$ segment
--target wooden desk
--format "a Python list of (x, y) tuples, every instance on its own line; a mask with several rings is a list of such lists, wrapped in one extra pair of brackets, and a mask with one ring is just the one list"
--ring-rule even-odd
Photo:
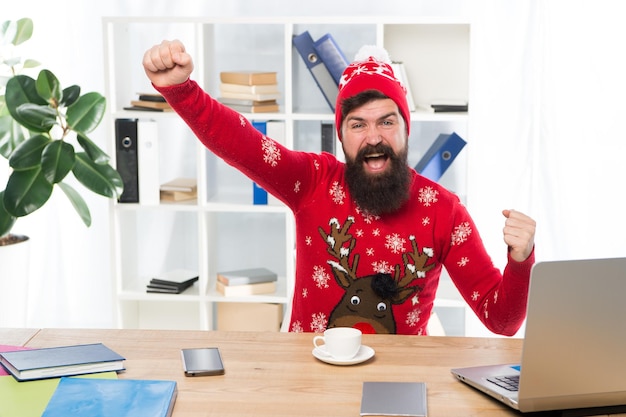
[[(521, 339), (506, 339), (364, 335), (363, 342), (377, 351), (373, 359), (365, 363), (352, 366), (334, 366), (319, 361), (312, 356), (312, 334), (196, 331), (41, 329), (24, 345), (32, 347), (46, 347), (97, 342), (102, 342), (125, 357), (127, 370), (119, 378), (177, 380), (179, 393), (174, 410), (173, 417), (204, 416), (349, 416), (354, 417), (359, 415), (363, 381), (425, 381), (428, 387), (429, 417), (471, 415), (492, 416), (517, 415), (505, 407), (455, 380), (449, 371), (452, 367), (503, 362), (519, 362), (521, 353)], [(184, 377), (179, 350), (184, 347), (201, 347), (216, 346), (220, 348), (226, 369), (226, 375), (205, 377)], [(0, 343), (8, 344), (8, 330), (0, 333)], [(20, 340), (25, 336), (17, 330), (13, 340)]]
[(0, 328), (0, 345), (23, 346), (27, 343), (38, 333), (39, 329), (34, 329), (22, 328), (16, 329)]

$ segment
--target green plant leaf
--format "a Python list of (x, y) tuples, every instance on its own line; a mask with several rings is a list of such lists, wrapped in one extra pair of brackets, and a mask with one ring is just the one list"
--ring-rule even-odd
[(105, 113), (106, 107), (106, 99), (100, 94), (96, 92), (90, 92), (78, 98), (77, 101), (67, 108), (66, 118), (69, 125), (75, 132), (88, 133), (95, 129), (100, 123)]
[(8, 159), (14, 151), (25, 139), (23, 128), (8, 114), (0, 116), (0, 154), (7, 159)]
[(32, 19), (28, 18), (22, 18), (17, 21), (17, 29), (12, 41), (12, 45), (18, 45), (28, 40), (32, 37), (33, 29), (34, 27)]
[(16, 221), (16, 217), (15, 217), (8, 213), (4, 207), (4, 190), (0, 194), (0, 237), (7, 235), (11, 230)]
[(57, 123), (57, 112), (52, 108), (47, 105), (41, 105), (26, 103), (19, 106), (16, 110), (16, 112), (20, 119), (20, 123), (31, 131), (40, 133), (49, 132), (52, 127)]
[(121, 177), (118, 172), (109, 165), (97, 164), (92, 161), (86, 154), (81, 152), (76, 154), (76, 161), (72, 171), (75, 177), (88, 189), (100, 195), (110, 198), (119, 198), (123, 191), (123, 182)]
[(73, 146), (61, 140), (54, 140), (45, 147), (41, 156), (42, 172), (47, 181), (53, 184), (58, 183), (70, 172), (74, 165), (75, 161), (75, 154)]
[(72, 86), (65, 88), (63, 91), (61, 104), (67, 107), (71, 105), (79, 98), (81, 89), (80, 88), (80, 87), (76, 85), (72, 85)]
[(4, 206), (7, 212), (16, 217), (20, 217), (28, 215), (43, 206), (49, 198), (54, 187), (42, 176), (40, 166), (32, 169), (17, 171), (13, 171), (9, 178), (5, 191), (4, 202)]
[(69, 185), (62, 182), (58, 184), (70, 201), (83, 222), (87, 227), (91, 227), (91, 221), (92, 221), (89, 209), (85, 201), (76, 190)]
[(25, 68), (34, 68), (40, 66), (41, 64), (40, 62), (32, 59), (25, 59), (23, 66)]
[(6, 86), (5, 93), (5, 100), (7, 108), (12, 117), (21, 125), (30, 128), (27, 121), (25, 123), (17, 112), (17, 108), (22, 105), (27, 103), (31, 103), (44, 106), (47, 106), (47, 102), (37, 95), (35, 80), (30, 77), (23, 75), (18, 75), (9, 79)]
[(77, 133), (77, 139), (79, 143), (86, 153), (91, 160), (97, 164), (107, 164), (110, 160), (109, 154), (107, 154), (90, 139), (82, 133)]
[(56, 108), (62, 100), (62, 91), (60, 83), (56, 76), (50, 71), (45, 69), (39, 72), (36, 82), (36, 90), (40, 97), (44, 98), (49, 104)]
[(16, 171), (35, 168), (36, 167), (40, 167), (42, 153), (44, 149), (51, 141), (49, 138), (43, 135), (37, 135), (28, 139), (17, 147), (9, 159), (9, 165)]

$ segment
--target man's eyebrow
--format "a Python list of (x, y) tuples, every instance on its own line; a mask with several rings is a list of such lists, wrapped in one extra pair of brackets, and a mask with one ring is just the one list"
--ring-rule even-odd
[[(399, 115), (396, 111), (392, 111), (379, 117), (377, 120), (378, 121), (384, 120), (391, 117), (396, 117), (396, 119)], [(349, 115), (346, 119), (348, 121), (365, 121), (365, 118), (353, 115)]]

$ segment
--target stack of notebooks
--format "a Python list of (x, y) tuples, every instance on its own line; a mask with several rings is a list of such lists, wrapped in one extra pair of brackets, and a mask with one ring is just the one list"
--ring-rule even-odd
[(166, 101), (163, 96), (157, 93), (139, 93), (137, 99), (130, 102), (130, 106), (124, 108), (125, 110), (148, 111), (164, 112), (173, 111), (171, 107)]
[(280, 96), (278, 88), (277, 76), (277, 72), (239, 71), (226, 71), (220, 73), (220, 95), (217, 100), (238, 112), (251, 113), (279, 112), (279, 107), (277, 101)]
[(197, 198), (197, 182), (195, 178), (176, 178), (160, 185), (160, 201), (173, 202), (192, 200)]
[(219, 272), (217, 275), (216, 290), (225, 296), (245, 296), (249, 295), (273, 293), (276, 291), (277, 274), (274, 272), (265, 268), (252, 268), (246, 269)]
[(183, 269), (178, 269), (167, 272), (156, 278), (152, 278), (147, 286), (147, 293), (158, 293), (177, 294), (181, 293), (193, 285), (200, 278), (196, 272)]

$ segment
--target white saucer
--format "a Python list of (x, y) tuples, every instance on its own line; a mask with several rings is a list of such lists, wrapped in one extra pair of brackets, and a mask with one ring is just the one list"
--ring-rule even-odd
[(365, 345), (361, 345), (360, 349), (354, 357), (350, 359), (344, 360), (334, 358), (331, 356), (321, 348), (319, 347), (314, 348), (312, 352), (313, 356), (322, 361), (330, 364), (337, 365), (351, 365), (361, 363), (366, 361), (373, 357), (375, 353), (374, 349), (370, 347)]

